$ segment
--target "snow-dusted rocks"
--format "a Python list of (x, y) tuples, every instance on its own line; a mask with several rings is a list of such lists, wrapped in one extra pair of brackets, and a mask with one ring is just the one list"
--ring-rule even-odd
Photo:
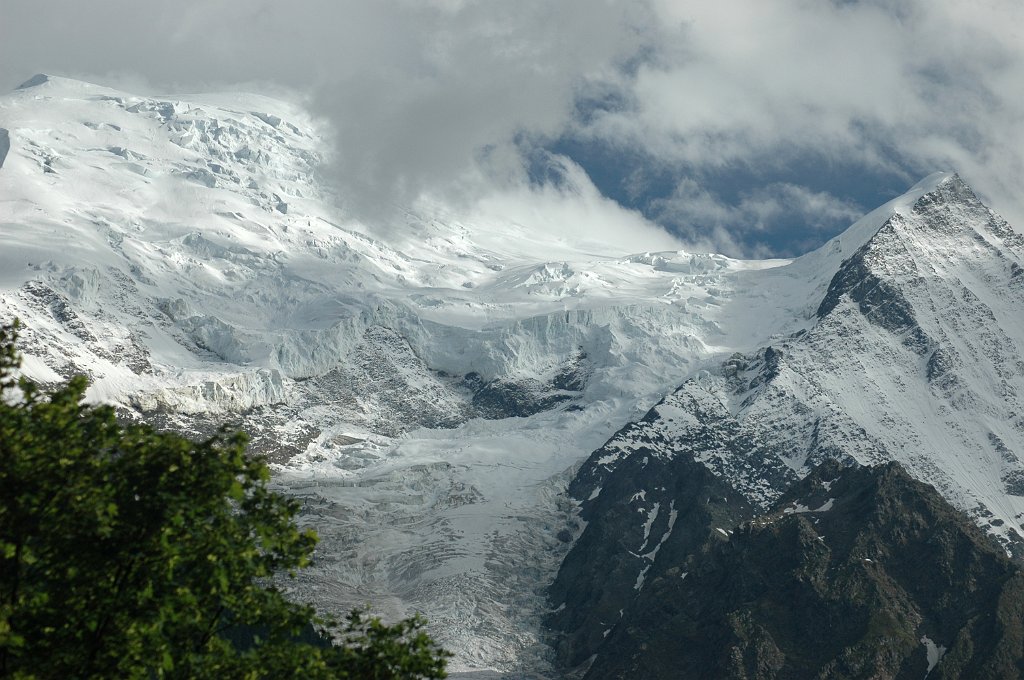
[[(755, 352), (734, 354), (712, 370), (698, 373), (653, 408), (642, 420), (627, 426), (592, 456), (576, 478), (583, 499), (627, 456), (688, 454), (705, 464), (760, 506), (769, 503), (808, 466), (829, 458), (850, 459), (866, 465), (894, 459), (941, 490), (958, 507), (974, 514), (991, 532), (1011, 544), (1019, 541), (1024, 500), (1018, 493), (1022, 467), (1015, 454), (1024, 447), (1021, 394), (1024, 389), (1024, 300), (1013, 287), (1014, 273), (1024, 257), (1024, 240), (975, 198), (974, 194), (955, 176), (944, 178), (906, 209), (895, 212), (837, 268), (808, 327)], [(837, 246), (830, 244), (782, 269), (800, 269)]]
[(0, 128), (0, 169), (2, 167), (10, 148), (10, 138), (8, 130)]

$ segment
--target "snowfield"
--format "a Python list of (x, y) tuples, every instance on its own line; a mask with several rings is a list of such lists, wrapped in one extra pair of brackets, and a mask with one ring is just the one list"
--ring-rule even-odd
[[(82, 371), (92, 376), (89, 398), (117, 404), (127, 416), (202, 435), (224, 422), (250, 430), (256, 448), (274, 460), (275, 484), (304, 502), (303, 519), (322, 536), (314, 566), (292, 585), (297, 594), (336, 612), (368, 602), (389, 618), (423, 611), (439, 641), (455, 653), (453, 672), (552, 673), (539, 622), (546, 606), (543, 593), (580, 526), (564, 490), (576, 466), (611, 439), (601, 463), (609, 471), (640, 444), (619, 429), (656, 407), (658, 438), (676, 444), (695, 421), (694, 399), (765, 434), (783, 432), (779, 466), (801, 475), (811, 428), (861, 463), (894, 456), (997, 534), (1016, 534), (1024, 508), (1024, 423), (1018, 395), (1024, 392), (1024, 246), (1009, 226), (962, 194), (955, 176), (936, 174), (861, 220), (821, 249), (792, 261), (743, 261), (682, 250), (666, 237), (644, 252), (568, 239), (512, 222), (421, 206), (383, 236), (346, 217), (319, 178), (327, 131), (297, 107), (253, 95), (142, 97), (68, 79), (40, 76), (0, 100), (0, 318), (23, 320), (24, 372), (48, 384)], [(879, 291), (898, 290), (913, 321), (897, 329), (871, 322), (855, 286), (838, 291), (835, 276), (858, 252)], [(763, 357), (767, 346), (781, 347), (785, 362), (767, 386), (738, 388), (721, 364), (735, 354)], [(774, 493), (724, 454), (701, 461), (762, 503)], [(668, 535), (654, 525), (660, 507), (652, 496), (647, 519), (637, 518), (646, 552), (656, 551)], [(940, 228), (922, 216), (921, 204), (938, 195), (946, 203)], [(913, 347), (913, 325), (926, 338)], [(820, 310), (834, 290), (833, 309)]]

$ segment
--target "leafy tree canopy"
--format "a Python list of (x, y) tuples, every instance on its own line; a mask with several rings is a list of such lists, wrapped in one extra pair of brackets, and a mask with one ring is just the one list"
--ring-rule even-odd
[[(144, 426), (119, 424), (111, 407), (84, 405), (85, 377), (75, 377), (64, 387), (45, 393), (29, 380), (14, 377), (19, 364), (15, 324), (0, 329), (0, 675), (27, 678), (443, 678), (446, 655), (422, 629), (424, 622), (419, 616), (389, 626), (359, 610), (339, 624), (319, 619), (312, 608), (289, 602), (273, 584), (272, 576), (294, 572), (308, 564), (317, 536), (296, 526), (297, 503), (269, 490), (267, 465), (245, 454), (246, 440), (243, 434), (223, 435), (199, 442)], [(317, 631), (332, 624), (337, 644)]]

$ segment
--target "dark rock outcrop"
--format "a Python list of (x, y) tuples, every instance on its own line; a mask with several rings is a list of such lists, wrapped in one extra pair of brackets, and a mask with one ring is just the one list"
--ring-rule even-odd
[(549, 410), (578, 398), (586, 386), (593, 368), (585, 352), (581, 350), (573, 356), (547, 381), (527, 378), (512, 379), (498, 378), (486, 381), (476, 372), (465, 375), (462, 383), (472, 392), (471, 406), (474, 415), (487, 419), (501, 419), (511, 417), (526, 417)]
[(933, 343), (919, 326), (911, 305), (896, 286), (879, 276), (874, 270), (872, 260), (878, 258), (878, 243), (882, 241), (899, 243), (894, 224), (902, 221), (902, 216), (894, 215), (879, 231), (874, 238), (857, 251), (850, 259), (844, 261), (830, 283), (828, 290), (817, 311), (817, 316), (822, 319), (831, 312), (846, 298), (857, 304), (860, 312), (869, 322), (904, 338), (904, 344), (919, 354), (924, 354)]
[(590, 667), (587, 678), (742, 678), (746, 679), (849, 678), (1009, 678), (1024, 675), (1024, 573), (968, 519), (951, 507), (931, 486), (915, 481), (895, 462), (871, 468), (845, 468), (833, 463), (820, 467), (786, 493), (770, 512), (738, 526), (727, 539), (713, 536), (686, 556), (658, 557), (655, 575), (611, 630)]
[[(610, 630), (618, 624), (648, 579), (661, 577), (661, 566), (679, 563), (712, 536), (723, 536), (728, 529), (753, 516), (754, 509), (744, 498), (703, 465), (684, 455), (668, 459), (639, 453), (622, 463), (603, 489), (584, 503), (583, 516), (589, 525), (562, 564), (548, 597), (556, 609), (547, 620), (550, 627), (560, 633), (555, 646), (558, 659), (566, 666), (578, 666), (599, 650)], [(630, 502), (622, 503), (624, 494), (630, 494)]]

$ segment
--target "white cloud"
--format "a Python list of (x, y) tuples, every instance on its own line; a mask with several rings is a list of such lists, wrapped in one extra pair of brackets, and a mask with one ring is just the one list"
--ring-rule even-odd
[(833, 2), (801, 0), (733, 0), (729, 2), (656, 0), (661, 19), (678, 32), (663, 58), (643, 65), (632, 79), (621, 84), (630, 106), (595, 117), (579, 134), (644, 148), (658, 161), (706, 170), (746, 163), (767, 175), (803, 154), (903, 175), (907, 183), (935, 169), (956, 169), (1017, 219), (1024, 216), (1017, 190), (1024, 180), (1024, 11), (1022, 3), (996, 0), (966, 3), (949, 0), (914, 0), (907, 2)]
[[(560, 183), (532, 187), (521, 183), (493, 189), (478, 199), (471, 207), (472, 220), (481, 223), (510, 222), (521, 225), (534, 234), (556, 234), (597, 254), (617, 255), (645, 251), (655, 252), (682, 249), (684, 245), (661, 228), (647, 220), (636, 211), (628, 210), (600, 194), (583, 170), (567, 158), (556, 157), (551, 159), (561, 177)], [(712, 245), (708, 239), (703, 245)]]
[(266, 81), (307, 93), (313, 110), (332, 119), (339, 155), (334, 171), (353, 211), (370, 214), (413, 200), (422, 191), (440, 192), (478, 177), (476, 160), (483, 148), (510, 145), (518, 134), (557, 135), (572, 115), (577, 83), (613, 70), (619, 61), (633, 57), (651, 38), (651, 15), (645, 4), (583, 0), (497, 2), (492, 0), (195, 0), (166, 3), (108, 0), (85, 3), (75, 0), (4, 0), (4, 21), (0, 22), (0, 81), (12, 86), (40, 69), (111, 82), (111, 75), (147, 78), (155, 88), (187, 90), (230, 87), (239, 82)]
[[(658, 222), (671, 225), (689, 241), (703, 242), (720, 252), (750, 255), (763, 255), (772, 250), (765, 242), (774, 230), (798, 225), (810, 231), (801, 245), (807, 246), (818, 241), (822, 232), (834, 231), (850, 224), (863, 213), (858, 207), (826, 192), (817, 192), (803, 186), (787, 183), (775, 183), (742, 192), (737, 201), (728, 202), (692, 178), (680, 181), (671, 195), (653, 202), (652, 208)], [(799, 253), (783, 252), (783, 256)]]
[[(580, 200), (580, 215), (609, 209), (610, 223), (638, 229), (618, 207), (587, 190), (564, 193), (552, 204), (553, 189), (530, 188), (516, 150), (527, 140), (551, 140), (567, 134), (644, 156), (689, 178), (656, 206), (691, 239), (746, 253), (791, 215), (831, 229), (853, 210), (839, 186), (812, 190), (795, 186), (786, 169), (811, 159), (898, 178), (907, 186), (934, 169), (956, 169), (1010, 218), (1024, 228), (1024, 87), (1024, 5), (1017, 0), (727, 0), (294, 0), (181, 0), (170, 4), (133, 0), (4, 0), (0, 22), (0, 88), (13, 86), (38, 70), (96, 79), (108, 84), (148, 82), (154, 89), (192, 91), (251, 83), (260, 88), (288, 88), (333, 122), (337, 132), (335, 178), (354, 213), (386, 221), (388, 206), (406, 204), (425, 194), (473, 205), (485, 197), (510, 196), (551, 206)], [(728, 203), (708, 183), (717, 171), (740, 167), (757, 179)], [(606, 111), (575, 116), (579, 97), (614, 94), (619, 105)]]

